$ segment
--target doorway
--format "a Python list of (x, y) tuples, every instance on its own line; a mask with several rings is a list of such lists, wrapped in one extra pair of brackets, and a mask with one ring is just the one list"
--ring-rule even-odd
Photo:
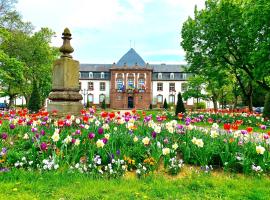
[(134, 97), (130, 96), (128, 98), (128, 108), (133, 108), (134, 106), (133, 98)]

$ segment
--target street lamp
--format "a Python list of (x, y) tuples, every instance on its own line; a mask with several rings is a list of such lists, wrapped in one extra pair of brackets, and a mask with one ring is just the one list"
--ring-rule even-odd
[(86, 95), (88, 94), (88, 90), (84, 89), (83, 88), (82, 93), (84, 96), (84, 106), (86, 106)]

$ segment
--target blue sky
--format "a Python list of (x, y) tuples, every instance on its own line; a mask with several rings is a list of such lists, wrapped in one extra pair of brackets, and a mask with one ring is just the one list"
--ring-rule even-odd
[(19, 0), (16, 8), (22, 15), (24, 20), (32, 22), (37, 30), (43, 27), (48, 27), (56, 32), (56, 37), (53, 38), (52, 45), (57, 46), (62, 46), (61, 34), (64, 28), (68, 27), (71, 31), (73, 38), (71, 42), (74, 49), (73, 57), (81, 63), (107, 63), (111, 64), (118, 61), (129, 49), (131, 44), (131, 48), (135, 45), (135, 49), (147, 63), (185, 63), (184, 58), (184, 52), (180, 46), (181, 36), (181, 28), (183, 23), (188, 17), (193, 15), (195, 4), (199, 9), (204, 7), (204, 0)]

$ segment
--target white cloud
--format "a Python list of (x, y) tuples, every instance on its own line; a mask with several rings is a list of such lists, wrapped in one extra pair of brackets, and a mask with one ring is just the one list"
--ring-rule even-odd
[(59, 46), (62, 44), (61, 35), (64, 28), (69, 27), (71, 31), (73, 39), (71, 43), (75, 50), (74, 57), (82, 62), (95, 62), (100, 59), (99, 63), (105, 62), (110, 63), (116, 61), (121, 53), (129, 48), (129, 40), (136, 40), (136, 46), (141, 48), (141, 53), (149, 58), (151, 63), (151, 56), (178, 56), (182, 59), (184, 52), (180, 47), (180, 32), (182, 24), (188, 17), (193, 14), (195, 4), (198, 4), (198, 8), (202, 8), (204, 4), (204, 0), (18, 0), (17, 9), (23, 16), (26, 21), (31, 21), (38, 29), (41, 27), (49, 27), (55, 31), (57, 37), (53, 38), (52, 45)]

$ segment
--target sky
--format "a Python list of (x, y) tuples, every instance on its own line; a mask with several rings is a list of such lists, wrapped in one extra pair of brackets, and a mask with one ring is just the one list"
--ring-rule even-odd
[(131, 47), (137, 51), (145, 61), (151, 64), (163, 63), (172, 64), (185, 64), (185, 54), (180, 45), (181, 39), (181, 29), (183, 22), (187, 20), (189, 16), (193, 17), (195, 5), (200, 9), (204, 7), (204, 0), (19, 0), (15, 8), (22, 16), (25, 21), (30, 21), (38, 31), (41, 27), (49, 27), (56, 33), (52, 40), (52, 45), (60, 47), (62, 43), (61, 35), (65, 27), (69, 28), (72, 34), (71, 44), (74, 49), (73, 58), (81, 63), (96, 63), (111, 64), (118, 61)]

